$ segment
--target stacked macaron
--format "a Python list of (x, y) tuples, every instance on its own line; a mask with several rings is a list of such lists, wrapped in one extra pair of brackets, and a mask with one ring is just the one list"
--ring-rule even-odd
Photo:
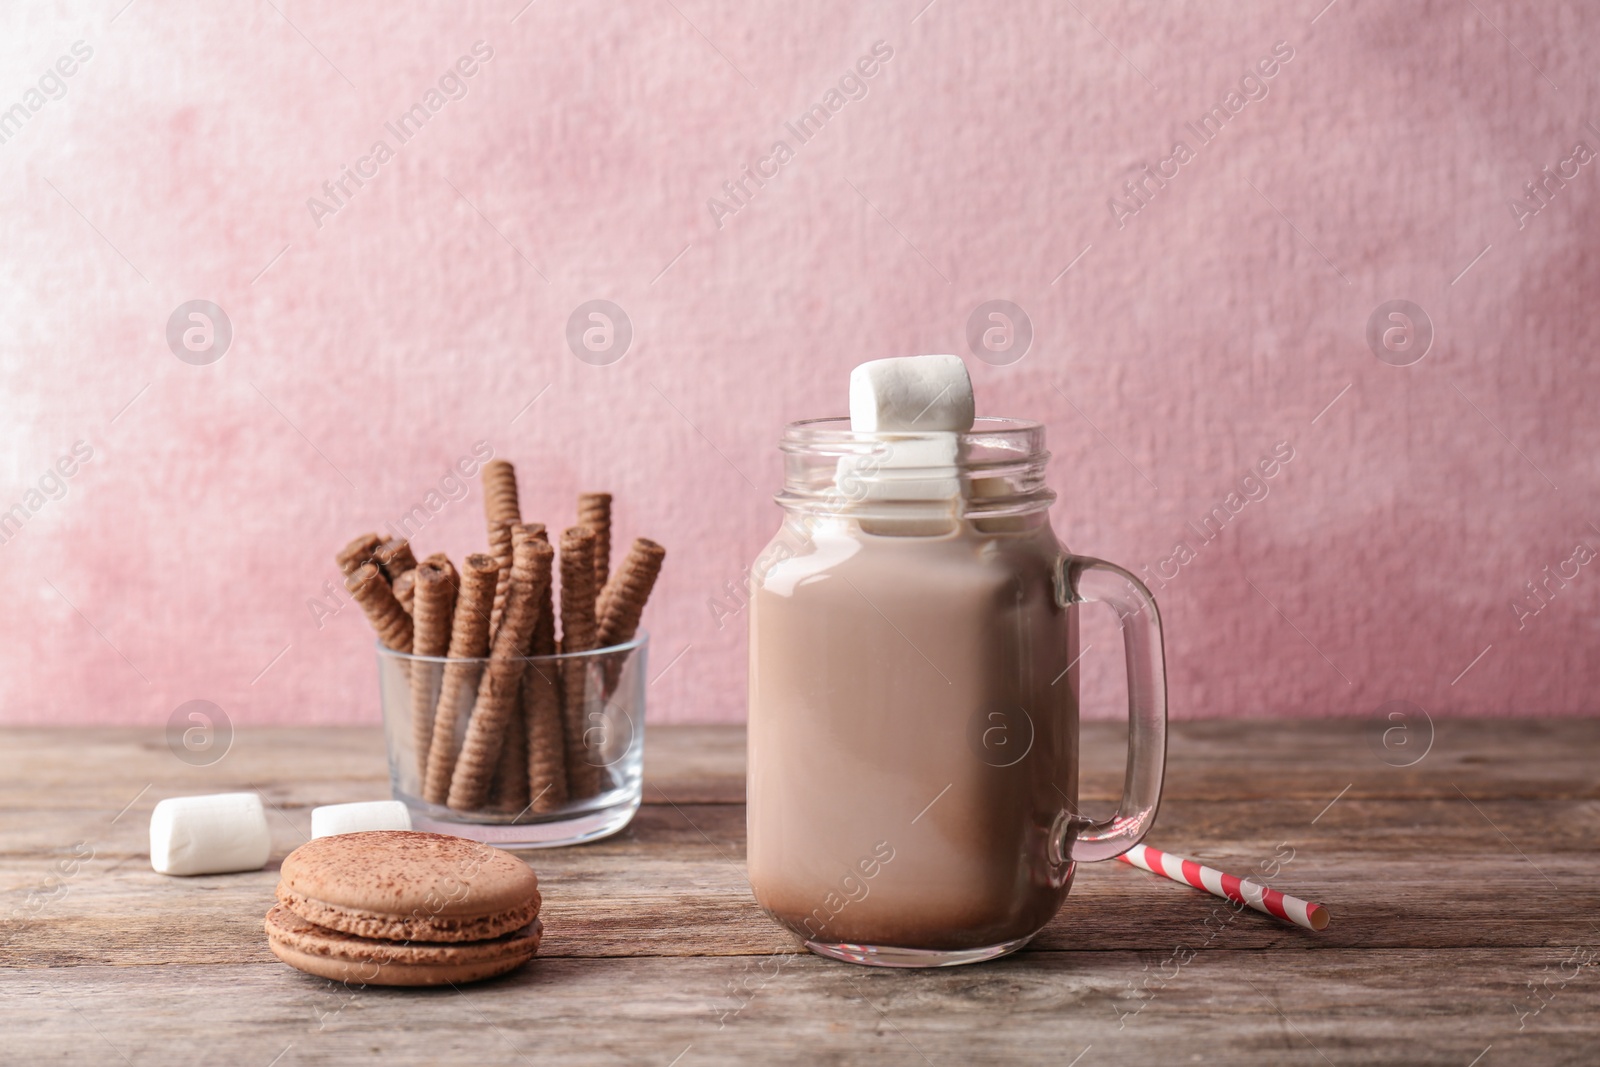
[(272, 952), (289, 965), (314, 975), (355, 984), (420, 986), (471, 981), (504, 974), (536, 954), (543, 931), (538, 917), (541, 901), (535, 874), (513, 855), (479, 842), (437, 834), (397, 830), (360, 832), (317, 838), (295, 849), (283, 861), (276, 905), (266, 915), (265, 926)]

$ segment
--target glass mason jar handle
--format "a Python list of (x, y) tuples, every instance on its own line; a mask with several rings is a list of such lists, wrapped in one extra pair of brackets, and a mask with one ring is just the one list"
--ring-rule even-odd
[(1157, 606), (1151, 592), (1130, 572), (1100, 559), (1067, 555), (1061, 560), (1057, 576), (1057, 597), (1062, 605), (1099, 602), (1111, 606), (1118, 614), (1125, 652), (1129, 706), (1129, 746), (1122, 800), (1109, 819), (1093, 821), (1066, 810), (1057, 819), (1051, 842), (1052, 862), (1108, 860), (1138, 844), (1153, 823), (1161, 794), (1166, 752), (1167, 700), (1162, 628)]

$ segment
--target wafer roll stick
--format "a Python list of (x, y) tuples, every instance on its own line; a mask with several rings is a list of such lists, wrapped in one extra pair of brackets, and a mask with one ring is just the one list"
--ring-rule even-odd
[(604, 619), (611, 600), (615, 593), (622, 574), (621, 569), (610, 574), (607, 581), (597, 594), (596, 615), (597, 630), (600, 622)]
[[(419, 567), (424, 564), (432, 564), (447, 568), (451, 573), (455, 588), (459, 593), (460, 576), (451, 562), (447, 553), (440, 551), (431, 554), (420, 561)], [(402, 581), (397, 583), (396, 592), (397, 599), (401, 599), (403, 604), (414, 613), (414, 603), (408, 603), (399, 587), (403, 583), (404, 575)], [(414, 586), (410, 595), (414, 596)]]
[[(444, 804), (448, 797), (457, 754), (456, 733), (458, 724), (470, 708), (477, 688), (479, 665), (474, 662), (452, 662), (445, 665), (439, 700), (435, 713), (423, 797), (432, 804)], [(460, 578), (460, 588), (453, 617), (448, 655), (451, 660), (479, 661), (488, 652), (488, 625), (498, 568), (493, 557), (475, 553), (464, 560)]]
[[(400, 574), (391, 584), (396, 597), (406, 610), (414, 615), (415, 611), (414, 603), (416, 568)], [(456, 584), (459, 588), (459, 578), (450, 562), (446, 553), (436, 552), (425, 558), (418, 566), (425, 564), (433, 564), (439, 566), (448, 566), (455, 579)]]
[(360, 605), (384, 646), (396, 652), (410, 653), (412, 649), (413, 633), (412, 619), (400, 604), (375, 563), (366, 563), (346, 579), (346, 588)]
[(509, 527), (520, 522), (520, 508), (514, 467), (509, 461), (496, 459), (486, 463), (481, 474), (484, 497), (485, 516), (488, 526), (491, 553), (502, 567), (490, 624), (491, 643), (499, 626), (510, 576), (512, 545)]
[[(518, 698), (510, 713), (490, 793), (490, 806), (496, 809), (521, 814), (529, 807), (529, 764), (527, 724), (519, 679)], [(543, 535), (543, 524), (517, 524), (509, 526), (513, 546)], [(544, 571), (545, 596), (548, 596), (549, 553), (547, 543), (530, 557), (524, 552), (524, 560), (533, 558), (533, 568)], [(532, 629), (520, 651), (520, 655), (526, 657), (531, 650)], [(536, 587), (540, 580), (537, 575), (531, 575), (525, 570), (513, 573), (532, 577)]]
[(345, 576), (350, 577), (365, 563), (373, 561), (377, 549), (383, 543), (383, 539), (376, 533), (368, 533), (356, 537), (336, 554), (336, 562)]
[[(431, 558), (409, 573), (415, 585), (413, 654), (420, 656), (441, 657), (448, 654), (452, 634), (454, 610), (459, 588), (459, 576), (447, 559), (442, 565), (433, 562)], [(411, 679), (413, 744), (417, 755), (419, 780), (425, 780), (432, 737), (438, 689), (444, 669), (442, 664), (414, 660)]]
[(550, 812), (568, 800), (565, 729), (562, 719), (560, 677), (553, 661), (535, 661), (529, 663), (524, 673), (521, 697), (524, 716), (527, 722), (528, 748), (528, 777), (532, 811), (538, 813)]
[(581, 493), (578, 498), (577, 524), (589, 527), (596, 535), (594, 554), (595, 589), (599, 592), (604, 590), (610, 575), (612, 494), (600, 492)]
[(597, 627), (604, 619), (612, 598), (618, 589), (622, 574), (620, 569), (610, 574), (607, 581), (598, 594), (596, 611)]
[[(613, 576), (608, 586), (608, 595), (602, 597), (603, 611), (599, 624), (598, 647), (607, 648), (632, 641), (638, 633), (642, 613), (664, 560), (665, 550), (655, 542), (642, 538), (636, 539), (621, 567)], [(623, 670), (632, 657), (632, 652), (606, 655), (601, 662), (604, 697), (609, 700), (616, 689)]]
[[(528, 733), (528, 774), (532, 810), (537, 813), (549, 812), (563, 805), (568, 797), (565, 730), (561, 710), (561, 678), (555, 661), (535, 659), (529, 662), (523, 676), (522, 703)], [(549, 657), (556, 653), (556, 630), (552, 583), (547, 583), (539, 602), (539, 613), (533, 634), (530, 651), (533, 657)], [(535, 537), (549, 541), (543, 524), (531, 524)]]
[(628, 642), (636, 635), (645, 605), (659, 574), (666, 550), (654, 541), (639, 537), (634, 542), (612, 585), (613, 592), (607, 600), (604, 615), (599, 621), (598, 646), (603, 648)]
[[(597, 634), (593, 572), (594, 533), (586, 526), (568, 528), (562, 535), (560, 559), (561, 575), (561, 649), (563, 654), (588, 651), (594, 648)], [(562, 661), (561, 665), (569, 798), (578, 799), (594, 795), (598, 788), (598, 767), (589, 761), (585, 743), (585, 734), (588, 697), (588, 665), (583, 658)]]
[(412, 569), (400, 574), (392, 583), (392, 590), (396, 599), (406, 611), (414, 616), (415, 609), (414, 600), (417, 569)]
[(510, 580), (513, 560), (513, 522), (493, 520), (489, 523), (490, 554), (494, 556), (500, 567), (490, 622), (490, 633), (491, 645), (498, 630), (503, 613)]
[(528, 754), (526, 722), (520, 698), (520, 680), (507, 722), (490, 792), (490, 806), (495, 810), (519, 814), (528, 809), (529, 802)]
[(502, 522), (510, 524), (521, 522), (517, 485), (514, 467), (509, 461), (496, 459), (484, 464), (481, 476), (484, 493), (485, 518), (488, 523)]
[(374, 553), (374, 558), (392, 585), (403, 573), (415, 569), (418, 564), (407, 539), (392, 538), (382, 543)]
[[(558, 652), (554, 608), (554, 568), (553, 553), (548, 557), (541, 553), (536, 559), (552, 563), (552, 578), (545, 586), (539, 602), (539, 615), (530, 639), (529, 654), (533, 656), (550, 656)], [(549, 545), (549, 540), (544, 524), (534, 523), (525, 525), (532, 537)]]
[(548, 575), (548, 566), (540, 568), (534, 560), (551, 552), (549, 545), (530, 537), (520, 540), (514, 547), (513, 577), (507, 600), (505, 618), (491, 650), (489, 663), (479, 683), (477, 704), (469, 722), (452, 777), (446, 803), (458, 811), (478, 810), (485, 804), (504, 740), (508, 721), (513, 712), (521, 713), (517, 697), (527, 645), (537, 618), (539, 591), (534, 584), (541, 573)]

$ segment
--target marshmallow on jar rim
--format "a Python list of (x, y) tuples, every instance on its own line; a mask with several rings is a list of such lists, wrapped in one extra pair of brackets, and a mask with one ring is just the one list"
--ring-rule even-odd
[(963, 361), (956, 355), (925, 355), (874, 360), (859, 365), (851, 371), (849, 390), (851, 430), (862, 433), (943, 431), (957, 433), (971, 431), (975, 417), (975, 401), (972, 384)]
[(150, 827), (150, 855), (152, 868), (159, 873), (182, 876), (253, 871), (264, 866), (271, 852), (270, 836), (260, 795), (253, 793), (230, 793), (162, 799), (152, 812)]
[(841, 456), (836, 466), (835, 487), (845, 508), (885, 501), (954, 501), (962, 496), (962, 488), (959, 469), (959, 439), (956, 434), (940, 432), (901, 439), (890, 435), (883, 439), (884, 448), (871, 454)]
[(401, 801), (388, 800), (384, 801), (358, 802), (319, 806), (312, 810), (311, 826), (313, 839), (341, 834), (380, 830), (412, 830), (412, 824), (409, 810)]

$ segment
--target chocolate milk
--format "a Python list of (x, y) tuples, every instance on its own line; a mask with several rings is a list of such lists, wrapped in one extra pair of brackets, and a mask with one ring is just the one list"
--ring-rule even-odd
[(965, 519), (941, 536), (878, 536), (843, 518), (825, 520), (798, 552), (760, 574), (752, 596), (749, 750), (749, 876), (758, 901), (777, 920), (808, 942), (955, 951), (993, 946), (1031, 936), (1053, 916), (1069, 889), (1072, 867), (1049, 861), (1048, 833), (1063, 806), (1077, 806), (1076, 731), (1076, 615), (1056, 602), (1056, 569), (1063, 552), (1042, 513), (1015, 521), (1007, 532), (982, 532)]

